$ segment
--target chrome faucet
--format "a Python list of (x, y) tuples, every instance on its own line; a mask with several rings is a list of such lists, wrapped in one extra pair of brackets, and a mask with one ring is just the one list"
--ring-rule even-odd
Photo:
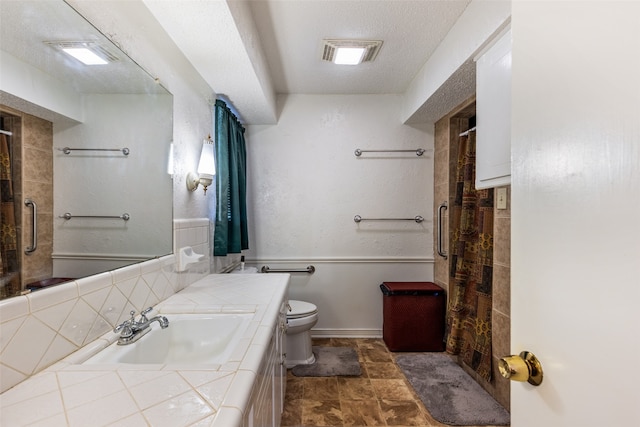
[(164, 316), (155, 316), (149, 320), (146, 316), (154, 307), (149, 307), (140, 313), (140, 320), (135, 320), (135, 311), (130, 311), (131, 318), (123, 322), (114, 328), (113, 333), (120, 333), (117, 344), (120, 345), (126, 345), (135, 342), (151, 330), (149, 326), (155, 321), (157, 321), (163, 330), (169, 326), (169, 320)]

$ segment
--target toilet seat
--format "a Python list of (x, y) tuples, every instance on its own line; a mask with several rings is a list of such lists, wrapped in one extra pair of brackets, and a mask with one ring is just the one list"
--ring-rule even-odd
[(295, 319), (309, 316), (318, 313), (317, 307), (313, 304), (308, 302), (295, 300), (289, 300), (289, 305), (291, 308), (291, 310), (287, 312), (287, 319)]

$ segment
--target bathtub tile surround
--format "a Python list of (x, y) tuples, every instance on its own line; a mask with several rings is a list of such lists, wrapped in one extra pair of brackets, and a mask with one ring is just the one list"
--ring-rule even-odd
[[(174, 427), (195, 425), (228, 427), (241, 425), (243, 414), (249, 401), (249, 394), (260, 371), (263, 356), (267, 350), (271, 334), (275, 327), (281, 303), (287, 292), (289, 276), (281, 274), (264, 275), (208, 275), (157, 306), (158, 310), (169, 317), (188, 305), (192, 313), (229, 312), (252, 312), (251, 326), (244, 332), (242, 350), (235, 352), (226, 364), (201, 366), (167, 365), (78, 365), (116, 339), (117, 335), (109, 332), (94, 342), (2, 394), (0, 425), (32, 425), (65, 426), (106, 425), (131, 426), (148, 425)], [(13, 306), (7, 313), (14, 315), (18, 310)]]
[[(209, 273), (209, 256), (204, 261), (191, 265), (185, 273), (176, 273), (174, 254), (77, 280), (48, 289), (0, 301), (0, 391), (5, 391), (93, 341), (113, 328), (128, 317), (131, 310), (138, 312), (149, 306), (154, 306)], [(192, 246), (197, 252), (206, 254), (209, 240), (209, 219), (174, 220), (174, 241), (176, 246)]]

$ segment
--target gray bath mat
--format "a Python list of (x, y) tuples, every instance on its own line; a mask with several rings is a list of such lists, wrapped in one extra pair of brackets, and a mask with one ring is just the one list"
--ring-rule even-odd
[(471, 425), (510, 425), (510, 414), (461, 368), (448, 355), (441, 353), (419, 353), (417, 354), (405, 354), (396, 356), (396, 361), (399, 366), (432, 416), (438, 421), (445, 424), (460, 426)]
[(310, 365), (298, 365), (292, 368), (292, 374), (296, 376), (305, 377), (351, 376), (358, 376), (362, 374), (357, 352), (352, 347), (326, 347), (314, 346), (312, 349), (316, 359), (315, 363)]

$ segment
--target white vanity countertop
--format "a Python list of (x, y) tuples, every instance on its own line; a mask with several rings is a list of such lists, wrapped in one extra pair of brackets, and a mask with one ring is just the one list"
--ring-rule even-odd
[(103, 426), (134, 427), (151, 425), (161, 427), (203, 426), (224, 427), (240, 426), (254, 380), (278, 318), (280, 303), (285, 297), (289, 281), (289, 274), (226, 274), (207, 276), (154, 307), (171, 320), (171, 313), (254, 313), (253, 319), (235, 353), (227, 364), (199, 366), (131, 365), (77, 365), (115, 340), (116, 334), (110, 333), (0, 395), (3, 426)]

